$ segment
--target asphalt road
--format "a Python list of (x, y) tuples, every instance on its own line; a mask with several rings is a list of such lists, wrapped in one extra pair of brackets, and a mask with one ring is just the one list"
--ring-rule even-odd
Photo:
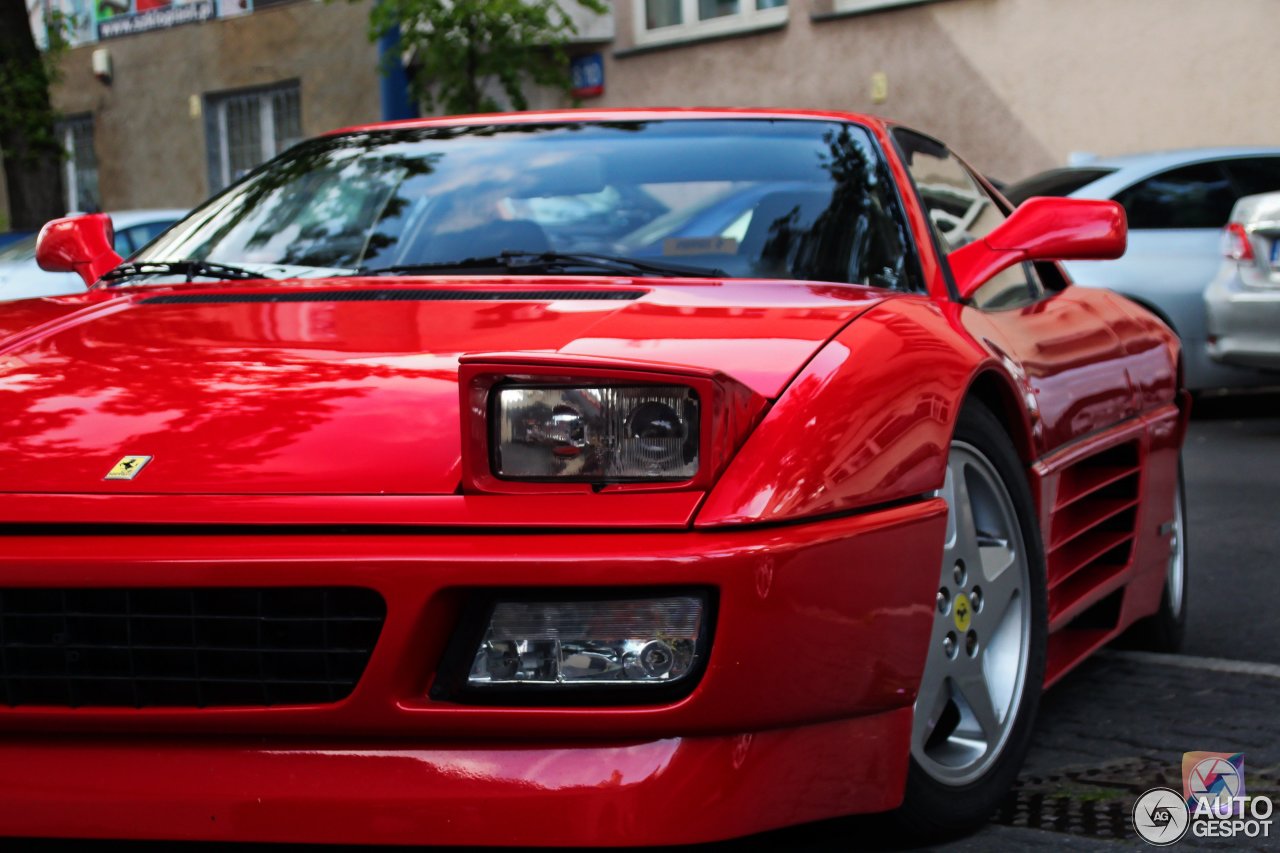
[[(1101, 851), (1151, 849), (1137, 840), (1127, 820), (1135, 797), (1158, 784), (1180, 790), (1183, 751), (1244, 752), (1248, 791), (1280, 799), (1280, 565), (1280, 396), (1202, 400), (1196, 410), (1184, 456), (1190, 549), (1189, 620), (1184, 655), (1175, 657), (1107, 650), (1075, 671), (1044, 696), (1031, 753), (1018, 783), (993, 823), (972, 837), (933, 849), (977, 853), (984, 850)], [(755, 851), (901, 850), (913, 848), (874, 818), (824, 822), (692, 850), (719, 853)], [(23, 844), (5, 843), (2, 850), (67, 851), (127, 851), (211, 850), (239, 853), (297, 848), (251, 846), (37, 842)], [(1173, 850), (1280, 850), (1280, 818), (1274, 837), (1264, 840), (1182, 840)]]

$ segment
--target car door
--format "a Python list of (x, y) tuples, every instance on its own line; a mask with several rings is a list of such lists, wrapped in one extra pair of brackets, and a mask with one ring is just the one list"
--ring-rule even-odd
[[(1125, 356), (1108, 316), (1113, 310), (1093, 304), (1095, 296), (1068, 286), (1053, 264), (1025, 264), (1012, 267), (988, 281), (958, 313), (961, 324), (1008, 369), (1022, 390), (1033, 428), (1038, 456), (1132, 415), (1136, 410), (1134, 390), (1119, 362)], [(934, 243), (944, 255), (988, 234), (1007, 218), (1007, 211), (958, 158), (938, 142), (899, 127), (894, 134), (934, 230)]]

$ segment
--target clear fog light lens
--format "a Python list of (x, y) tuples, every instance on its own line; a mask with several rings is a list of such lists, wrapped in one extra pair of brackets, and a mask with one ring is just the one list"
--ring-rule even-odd
[(512, 479), (552, 479), (594, 482), (637, 480), (688, 480), (698, 472), (699, 428), (699, 400), (693, 389), (684, 386), (648, 386), (552, 387), (502, 387), (495, 392), (493, 438), (495, 474)]
[(704, 619), (704, 599), (699, 595), (642, 599), (547, 602), (500, 602), (495, 606), (486, 634), (475, 656), (468, 679), (469, 686), (525, 684), (560, 685), (668, 684), (686, 678), (698, 662)]

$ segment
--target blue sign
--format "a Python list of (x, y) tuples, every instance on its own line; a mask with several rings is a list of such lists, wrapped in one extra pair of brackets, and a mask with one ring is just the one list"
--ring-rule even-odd
[(605, 76), (603, 58), (599, 52), (575, 57), (571, 60), (572, 94), (575, 98), (584, 98), (603, 95), (605, 87)]

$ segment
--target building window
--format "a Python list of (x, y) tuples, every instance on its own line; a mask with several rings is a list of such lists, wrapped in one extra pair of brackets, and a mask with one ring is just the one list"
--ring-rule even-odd
[(834, 10), (835, 14), (870, 12), (896, 7), (923, 3), (930, 0), (834, 0)]
[(94, 148), (94, 133), (92, 116), (86, 115), (66, 119), (58, 124), (57, 133), (66, 154), (64, 165), (64, 186), (66, 207), (67, 211), (97, 212), (101, 209), (96, 152)]
[(206, 126), (210, 191), (215, 192), (226, 187), (260, 164), (280, 153), (301, 140), (300, 90), (297, 82), (251, 91), (206, 96)]
[(643, 0), (635, 3), (637, 45), (647, 45), (682, 41), (735, 33), (776, 26), (787, 20), (787, 0)]

